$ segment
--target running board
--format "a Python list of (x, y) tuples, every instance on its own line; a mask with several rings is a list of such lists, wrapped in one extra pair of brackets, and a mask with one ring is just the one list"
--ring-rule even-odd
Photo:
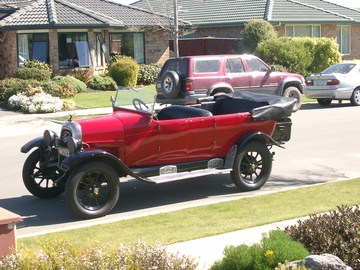
[(191, 171), (176, 173), (167, 173), (157, 176), (149, 177), (146, 179), (156, 184), (164, 183), (182, 180), (186, 179), (199, 177), (209, 175), (219, 174), (228, 173), (232, 171), (232, 169), (227, 169), (229, 168), (223, 169), (210, 168), (206, 169), (196, 170)]

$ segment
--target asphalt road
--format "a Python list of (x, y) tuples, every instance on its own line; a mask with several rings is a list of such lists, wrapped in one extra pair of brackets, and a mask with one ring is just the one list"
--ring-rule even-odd
[(152, 185), (130, 180), (122, 181), (120, 185), (121, 192), (118, 204), (108, 216), (93, 220), (79, 220), (67, 206), (63, 195), (53, 199), (43, 200), (34, 197), (27, 191), (22, 182), (21, 172), (23, 163), (26, 158), (25, 154), (20, 153), (20, 147), (29, 140), (37, 136), (41, 136), (44, 129), (51, 128), (58, 132), (60, 128), (59, 124), (49, 121), (49, 117), (39, 118), (32, 116), (20, 116), (16, 117), (0, 114), (0, 170), (2, 176), (0, 180), (0, 206), (21, 215), (23, 220), (17, 226), (17, 236), (21, 237), (32, 234), (39, 234), (131, 218), (190, 207), (246, 197), (332, 181), (360, 177), (360, 145), (359, 141), (360, 127), (360, 107), (355, 107), (345, 102), (341, 104), (334, 103), (328, 107), (322, 107), (316, 104), (306, 104), (297, 112), (292, 115), (292, 139), (284, 145), (286, 149), (274, 147), (275, 154), (272, 174), (266, 185), (260, 190), (252, 192), (241, 192), (232, 183), (229, 175), (222, 175), (210, 176), (157, 185)]

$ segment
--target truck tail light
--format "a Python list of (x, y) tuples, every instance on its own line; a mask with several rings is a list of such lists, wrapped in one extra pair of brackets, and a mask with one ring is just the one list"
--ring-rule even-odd
[(186, 79), (185, 85), (185, 89), (188, 93), (188, 91), (193, 91), (193, 80), (191, 79)]

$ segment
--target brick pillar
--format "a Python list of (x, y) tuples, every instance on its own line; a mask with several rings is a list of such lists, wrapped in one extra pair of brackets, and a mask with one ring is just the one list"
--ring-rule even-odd
[(156, 63), (163, 64), (169, 57), (169, 51), (168, 32), (164, 30), (160, 30), (162, 31), (151, 31), (145, 32), (145, 64)]
[(20, 216), (5, 209), (0, 207), (0, 257), (2, 257), (6, 255), (11, 253), (15, 248), (16, 250), (16, 222), (20, 222), (21, 218)]
[(49, 60), (50, 64), (52, 67), (54, 76), (59, 75), (60, 75), (59, 62), (58, 40), (58, 34), (56, 29), (50, 29), (49, 32)]

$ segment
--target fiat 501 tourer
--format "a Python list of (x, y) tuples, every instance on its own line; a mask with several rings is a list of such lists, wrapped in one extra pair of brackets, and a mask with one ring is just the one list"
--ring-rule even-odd
[(67, 203), (74, 213), (85, 219), (101, 217), (109, 213), (118, 201), (120, 190), (119, 178), (130, 177), (151, 184), (155, 184), (213, 174), (229, 173), (235, 185), (243, 191), (259, 190), (267, 181), (271, 173), (273, 157), (272, 146), (282, 147), (283, 143), (290, 140), (291, 130), (291, 115), (296, 99), (264, 94), (241, 92), (204, 98), (192, 106), (147, 104), (140, 99), (134, 98), (131, 106), (122, 106), (122, 95), (133, 90), (118, 90), (112, 101), (113, 114), (75, 121), (70, 118), (63, 124), (59, 134), (45, 129), (43, 136), (31, 140), (21, 148), (21, 152), (30, 153), (23, 166), (23, 182), (30, 193), (39, 198), (50, 198), (58, 196), (64, 192)]

